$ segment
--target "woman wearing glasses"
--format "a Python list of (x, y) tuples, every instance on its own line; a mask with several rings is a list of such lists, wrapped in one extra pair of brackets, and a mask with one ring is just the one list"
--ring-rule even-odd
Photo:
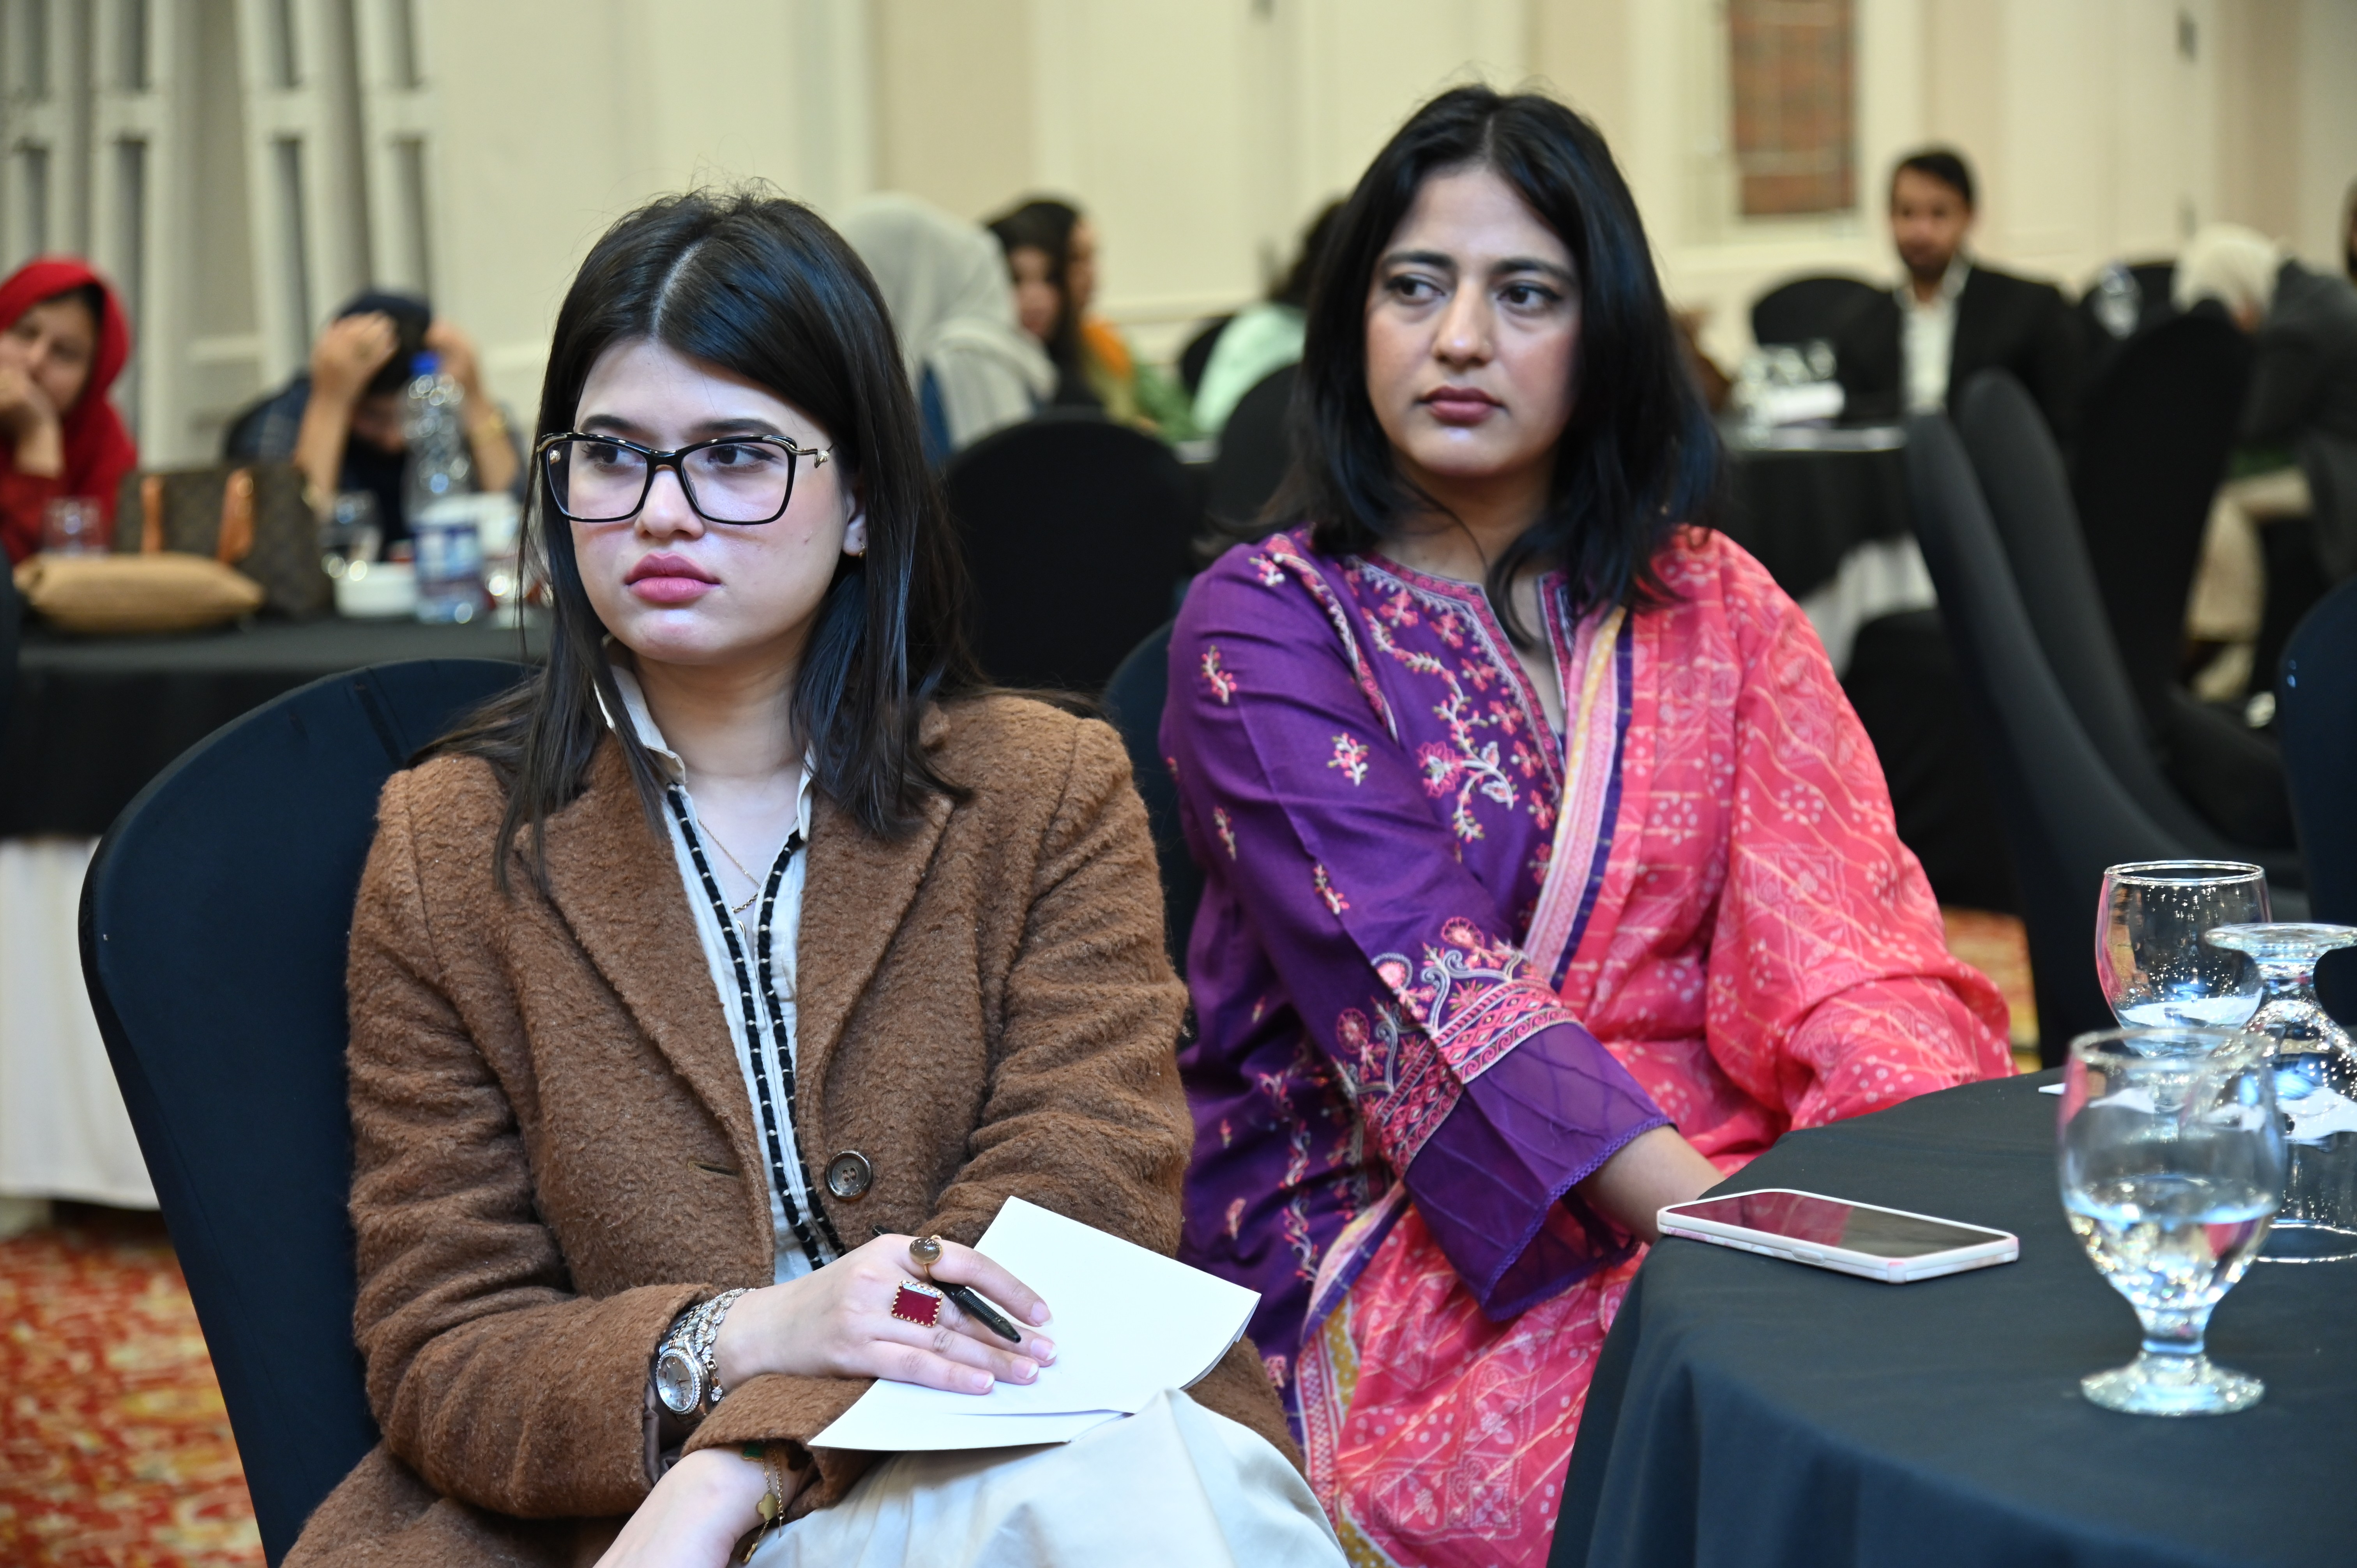
[(1232, 550), (1194, 584), (1174, 633), (1163, 738), (1206, 889), (1189, 950), (1200, 1036), (1181, 1058), (1198, 1123), (1183, 1255), (1262, 1292), (1252, 1331), (1300, 1427), (1313, 1484), (1356, 1563), (1543, 1563), (1594, 1359), (1662, 1205), (1693, 1197), (1782, 1133), (2009, 1069), (1998, 995), (1949, 955), (1921, 870), (1897, 839), (1877, 761), (1801, 611), (1738, 547), (1684, 525), (1709, 492), (1716, 454), (1629, 194), (1594, 129), (1550, 100), (1466, 88), (1427, 104), (1377, 157), (1342, 211), (1312, 294), (1301, 380), (1305, 434), (1278, 512), (1295, 526)]
[[(631, 214), (594, 248), (559, 313), (534, 456), (556, 611), (546, 668), (387, 785), (353, 923), (350, 973), (359, 1341), (383, 1441), (314, 1514), (289, 1563), (677, 1564), (716, 1568), (743, 1541), (759, 1563), (1097, 1561), (1146, 1531), (1169, 1561), (1340, 1560), (1297, 1473), (1265, 1375), (1243, 1346), (1194, 1390), (1055, 1449), (883, 1456), (810, 1445), (879, 1376), (969, 1394), (1037, 1379), (1055, 1359), (1052, 1305), (969, 1247), (1011, 1195), (1167, 1252), (1175, 1244), (1189, 1123), (1171, 1055), (1184, 998), (1164, 959), (1154, 858), (1119, 741), (1101, 725), (979, 690), (958, 639), (954, 544), (921, 456), (916, 411), (881, 298), (849, 248), (808, 210), (785, 200), (686, 196)], [(996, 1335), (941, 1292), (973, 1285), (1015, 1320)]]

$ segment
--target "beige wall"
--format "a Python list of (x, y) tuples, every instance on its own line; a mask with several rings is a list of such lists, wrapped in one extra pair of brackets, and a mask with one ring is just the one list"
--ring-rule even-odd
[[(1989, 259), (2079, 285), (2109, 258), (2167, 252), (2190, 224), (2223, 217), (2254, 223), (2328, 261), (2341, 194), (2357, 167), (2357, 0), (1859, 0), (1863, 211), (1839, 219), (1744, 224), (1732, 214), (1716, 0), (417, 0), (442, 131), (435, 268), (445, 305), (479, 336), (501, 395), (530, 405), (554, 310), (578, 257), (604, 222), (648, 195), (694, 181), (764, 177), (829, 209), (867, 188), (904, 188), (976, 218), (1029, 189), (1066, 193), (1092, 209), (1105, 244), (1102, 304), (1153, 353), (1172, 352), (1193, 318), (1250, 299), (1287, 256), (1307, 214), (1348, 186), (1402, 116), (1430, 92), (1468, 77), (1548, 85), (1598, 120), (1631, 179), (1674, 295), (1711, 311), (1710, 344), (1730, 357), (1745, 347), (1747, 302), (1774, 278), (1800, 270), (1890, 271), (1879, 215), (1881, 172), (1901, 149), (1929, 138), (1954, 142), (1976, 163), (1986, 194), (1977, 244)], [(2179, 15), (2193, 24), (2191, 56), (2179, 48)]]

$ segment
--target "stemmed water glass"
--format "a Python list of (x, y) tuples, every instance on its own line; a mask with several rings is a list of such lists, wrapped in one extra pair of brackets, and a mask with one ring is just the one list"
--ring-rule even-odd
[(2269, 1262), (2328, 1262), (2357, 1259), (2357, 1042), (2322, 1009), (2313, 989), (2315, 969), (2325, 953), (2357, 944), (2357, 926), (2285, 923), (2227, 925), (2207, 932), (2206, 944), (2252, 960), (2266, 987), (2266, 1001), (2245, 1027), (2268, 1036), (2275, 1090), (2289, 1147), (2289, 1162), (2282, 1209), (2261, 1256)]
[(2116, 1030), (2082, 1036), (2072, 1043), (2060, 1112), (2060, 1180), (2066, 1217), (2098, 1269), (2135, 1308), (2144, 1330), (2141, 1352), (2128, 1366), (2083, 1378), (2084, 1396), (2104, 1408), (2135, 1413), (2178, 1415), (2221, 1413), (2248, 1408), (2264, 1395), (2261, 1380), (2218, 1367), (2204, 1353), (2205, 1330), (2213, 1307), (2247, 1270), (2281, 1198), (2287, 1152), (2263, 1036), (2240, 1031), (2173, 1027)]
[(2095, 937), (2096, 968), (2104, 995), (2122, 1026), (2239, 1028), (2260, 1004), (2262, 983), (2256, 970), (2238, 953), (2203, 943), (2203, 933), (2222, 925), (2264, 921), (2270, 918), (2266, 872), (2255, 864), (2208, 861), (2163, 861), (2115, 865), (2104, 873)]

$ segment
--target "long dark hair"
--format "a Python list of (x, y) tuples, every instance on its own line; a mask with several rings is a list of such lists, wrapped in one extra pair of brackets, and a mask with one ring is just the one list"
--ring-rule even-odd
[[(979, 685), (959, 628), (963, 570), (942, 496), (923, 460), (917, 410), (885, 306), (872, 277), (849, 246), (806, 206), (757, 191), (692, 193), (654, 201), (614, 223), (586, 258), (557, 317), (537, 422), (541, 438), (570, 429), (590, 369), (611, 344), (643, 338), (755, 381), (824, 428), (848, 483), (857, 484), (867, 525), (866, 553), (840, 558), (806, 645), (791, 701), (792, 722), (813, 750), (814, 783), (868, 832), (888, 837), (905, 830), (929, 793), (958, 791), (931, 769), (918, 741), (925, 704)], [(544, 544), (555, 610), (546, 665), (532, 681), (490, 704), (435, 749), (487, 758), (510, 789), (494, 874), (508, 886), (506, 847), (529, 824), (535, 880), (543, 875), (545, 819), (579, 795), (589, 762), (624, 705), (602, 646), (607, 634), (582, 585), (570, 530), (535, 474), (529, 526)], [(614, 730), (652, 828), (661, 831), (662, 785), (647, 750), (627, 725)]]
[(1438, 505), (1401, 474), (1366, 387), (1366, 304), (1378, 260), (1428, 177), (1473, 166), (1493, 169), (1564, 242), (1575, 259), (1581, 306), (1573, 411), (1558, 442), (1549, 503), (1542, 518), (1489, 564), (1486, 585), (1512, 636), (1528, 641), (1507, 589), (1523, 567), (1535, 562), (1566, 570), (1575, 608), (1657, 602), (1667, 596), (1653, 563), (1675, 530), (1699, 517), (1716, 483), (1719, 448), (1715, 431), (1685, 366), (1634, 203), (1598, 132), (1565, 105), (1537, 94), (1504, 95), (1480, 86), (1457, 89), (1428, 102), (1394, 136), (1358, 182), (1325, 246), (1308, 308), (1306, 349), (1297, 384), (1293, 463), (1264, 521), (1280, 526), (1309, 521), (1318, 549), (1335, 554), (1371, 549), (1409, 515)]
[(1065, 371), (1077, 371), (1082, 355), (1081, 318), (1069, 285), (1069, 271), (1071, 236), (1082, 215), (1074, 205), (1050, 197), (1027, 199), (987, 223), (1012, 263), (1013, 251), (1026, 247), (1039, 249), (1049, 258), (1048, 280), (1059, 294), (1059, 313), (1044, 346), (1053, 362)]

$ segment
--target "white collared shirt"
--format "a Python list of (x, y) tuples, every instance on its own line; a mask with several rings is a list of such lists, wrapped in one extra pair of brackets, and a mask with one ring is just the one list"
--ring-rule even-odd
[(1953, 357), (1957, 303), (1972, 267), (1961, 251), (1952, 260), (1937, 291), (1930, 301), (1918, 299), (1910, 279), (1903, 279), (1894, 292), (1901, 309), (1903, 381), (1908, 413), (1936, 412), (1944, 407)]
[[(766, 1146), (761, 1110), (764, 1091), (778, 1118), (786, 1192), (815, 1235), (813, 1208), (796, 1147), (782, 1070), (765, 1049), (757, 1060), (749, 1047), (737, 967), (721, 912), (716, 909), (678, 815), (665, 811), (677, 866), (752, 1108), (773, 1224), (774, 1280), (780, 1283), (813, 1271), (791, 1220)], [(785, 1040), (789, 1058), (798, 1063), (796, 976), (799, 921), (805, 883), (806, 849), (789, 861), (771, 914), (770, 976), (777, 1003), (776, 1033)], [(725, 856), (712, 851), (716, 841), (703, 828), (684, 783), (684, 761), (669, 747), (646, 704), (642, 689), (630, 670), (616, 661), (612, 671), (637, 736), (667, 787), (674, 787), (725, 894), (736, 880), (721, 880)], [(795, 832), (806, 847), (810, 840), (813, 800), (812, 769), (806, 758), (798, 792)], [(770, 1037), (770, 1016), (767, 995), (756, 978), (752, 1001), (764, 1038)], [(737, 947), (749, 965), (757, 960), (751, 930), (740, 925)], [(765, 879), (775, 860), (746, 867)], [(821, 1262), (834, 1256), (820, 1238)]]

